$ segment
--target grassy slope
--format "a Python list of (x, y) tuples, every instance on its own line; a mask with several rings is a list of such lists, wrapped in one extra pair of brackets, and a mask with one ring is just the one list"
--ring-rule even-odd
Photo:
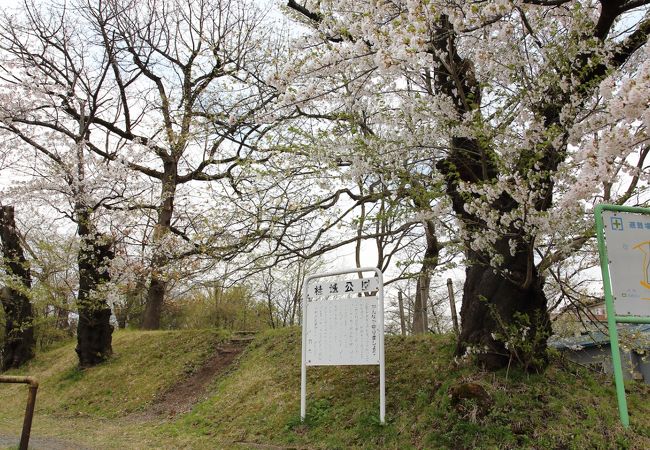
[[(27, 371), (42, 380), (33, 434), (56, 436), (100, 448), (186, 447), (191, 448), (248, 448), (254, 443), (303, 448), (622, 448), (650, 448), (650, 388), (635, 384), (628, 395), (632, 424), (631, 431), (620, 428), (614, 391), (610, 382), (570, 365), (556, 363), (542, 376), (530, 376), (511, 370), (508, 375), (477, 372), (469, 366), (453, 363), (451, 341), (448, 337), (388, 338), (386, 348), (387, 402), (387, 426), (378, 424), (378, 371), (376, 367), (326, 367), (309, 369), (308, 421), (304, 425), (299, 422), (300, 334), (297, 329), (284, 329), (263, 334), (247, 349), (238, 368), (212, 384), (209, 398), (197, 405), (191, 413), (172, 419), (148, 420), (135, 416), (160, 392), (205, 358), (222, 335), (207, 331), (139, 333), (118, 333), (113, 341), (117, 357), (108, 364), (82, 373), (74, 369), (74, 353), (71, 345), (41, 355)], [(0, 386), (0, 432), (18, 434), (25, 396), (18, 386)], [(469, 399), (453, 406), (449, 395), (451, 387), (468, 382), (478, 383), (490, 394), (487, 407)]]
[[(10, 374), (28, 374), (36, 377), (40, 384), (37, 396), (35, 417), (32, 432), (36, 436), (56, 436), (90, 446), (118, 448), (147, 446), (148, 441), (156, 447), (155, 436), (149, 437), (149, 430), (154, 424), (140, 423), (136, 415), (161, 392), (198, 366), (213, 353), (215, 345), (227, 338), (225, 333), (213, 331), (185, 331), (181, 332), (118, 332), (113, 337), (114, 356), (108, 363), (83, 371), (78, 370), (74, 342), (57, 349), (41, 354), (24, 370), (7, 372)], [(0, 434), (19, 436), (26, 400), (26, 388), (22, 385), (0, 385)]]

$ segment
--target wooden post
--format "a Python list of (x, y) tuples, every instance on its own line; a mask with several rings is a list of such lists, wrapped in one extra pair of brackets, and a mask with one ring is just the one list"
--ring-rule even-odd
[(403, 300), (403, 294), (401, 290), (402, 289), (398, 290), (398, 297), (399, 313), (400, 317), (401, 335), (404, 336), (406, 335), (406, 329), (405, 318)]
[(455, 302), (454, 292), (453, 287), (453, 283), (451, 278), (447, 278), (447, 284), (449, 296), (451, 313), (453, 322), (454, 332), (457, 336), (460, 334), (458, 321)]
[(429, 294), (428, 289), (429, 285), (422, 277), (421, 279), (419, 292), (420, 296), (421, 310), (422, 320), (420, 333), (428, 333), (428, 314), (427, 310), (428, 304), (428, 298)]
[(30, 437), (32, 423), (34, 412), (37, 391), (39, 386), (38, 382), (35, 378), (26, 376), (8, 376), (0, 375), (0, 383), (19, 383), (28, 384), (29, 386), (28, 398), (24, 418), (22, 431), (19, 446), (19, 450), (27, 450)]

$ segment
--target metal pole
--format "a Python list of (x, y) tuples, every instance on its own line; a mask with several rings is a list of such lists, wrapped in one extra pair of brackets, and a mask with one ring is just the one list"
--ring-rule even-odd
[(610, 344), (612, 355), (612, 359), (618, 404), (619, 408), (619, 413), (621, 421), (625, 428), (629, 428), (629, 417), (624, 385), (624, 380), (620, 355), (619, 339), (618, 338), (617, 325), (614, 317), (613, 308), (608, 307), (606, 302), (606, 306), (608, 317), (608, 326), (610, 337)]
[(301, 368), (301, 422), (304, 422), (306, 415), (306, 383), (307, 379), (306, 366), (306, 359), (307, 329), (306, 325), (307, 323), (306, 316), (308, 308), (308, 303), (307, 292), (309, 282), (313, 277), (309, 277), (304, 280), (302, 292), (303, 297), (302, 300), (301, 318), (302, 326), (302, 345)]
[(20, 383), (29, 385), (29, 390), (22, 431), (19, 446), (19, 450), (27, 450), (31, 431), (31, 428), (35, 405), (36, 397), (38, 386), (38, 382), (35, 378), (26, 376), (0, 376), (0, 383)]
[(379, 337), (380, 365), (380, 423), (385, 425), (385, 411), (386, 407), (385, 390), (385, 365), (384, 342), (384, 297), (383, 274), (379, 269), (374, 269), (379, 282), (378, 300), (379, 312), (379, 326), (380, 330)]
[(454, 331), (457, 336), (460, 334), (457, 314), (455, 302), (455, 299), (453, 287), (453, 282), (451, 278), (447, 278), (447, 284), (450, 303), (450, 306)]
[(650, 318), (646, 317), (632, 316), (616, 316), (615, 319), (617, 323), (622, 323), (643, 324), (649, 324), (650, 322)]
[(617, 323), (621, 322), (626, 323), (650, 323), (650, 317), (626, 316), (616, 316), (609, 266), (610, 262), (607, 251), (605, 240), (603, 213), (605, 211), (650, 215), (650, 208), (643, 208), (602, 204), (595, 206), (594, 212), (599, 253), (605, 298), (606, 308), (608, 319), (608, 326), (610, 337), (610, 343), (612, 354), (612, 360), (620, 418), (625, 428), (629, 427), (629, 417), (625, 392), (617, 327)]
[(596, 228), (604, 291), (609, 330), (612, 359), (620, 419), (625, 428), (629, 428), (629, 418), (627, 404), (624, 387), (624, 382), (620, 354), (618, 336), (611, 286), (609, 268), (609, 260), (604, 240), (604, 225), (602, 215), (603, 209), (603, 205), (596, 205), (595, 212)]

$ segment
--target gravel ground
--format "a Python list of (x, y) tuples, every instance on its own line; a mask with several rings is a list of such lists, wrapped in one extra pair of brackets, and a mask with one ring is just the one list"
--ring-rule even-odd
[[(86, 447), (81, 446), (71, 442), (67, 442), (59, 439), (35, 436), (31, 436), (29, 442), (29, 450), (91, 450)], [(19, 444), (20, 436), (13, 436), (0, 435), (0, 448), (4, 448), (17, 449)]]

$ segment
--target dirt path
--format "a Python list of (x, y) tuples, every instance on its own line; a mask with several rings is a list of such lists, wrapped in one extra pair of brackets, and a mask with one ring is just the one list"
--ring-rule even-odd
[[(209, 384), (229, 370), (254, 337), (252, 333), (235, 333), (233, 338), (217, 346), (214, 354), (208, 358), (202, 366), (176, 383), (160, 395), (156, 399), (145, 411), (129, 415), (120, 420), (147, 422), (162, 418), (173, 418), (177, 415), (189, 412), (194, 405), (206, 397), (206, 390)], [(37, 436), (33, 434), (29, 440), (29, 450), (89, 450), (89, 447), (52, 437)], [(21, 430), (17, 430), (17, 434), (13, 436), (5, 433), (0, 433), (0, 449), (14, 448), (18, 447)]]
[(244, 333), (237, 335), (228, 341), (218, 346), (214, 354), (205, 362), (203, 366), (178, 382), (163, 393), (143, 412), (135, 414), (135, 418), (145, 421), (163, 417), (172, 418), (177, 415), (189, 412), (194, 405), (204, 399), (207, 386), (214, 380), (226, 372), (253, 339), (252, 335)]

